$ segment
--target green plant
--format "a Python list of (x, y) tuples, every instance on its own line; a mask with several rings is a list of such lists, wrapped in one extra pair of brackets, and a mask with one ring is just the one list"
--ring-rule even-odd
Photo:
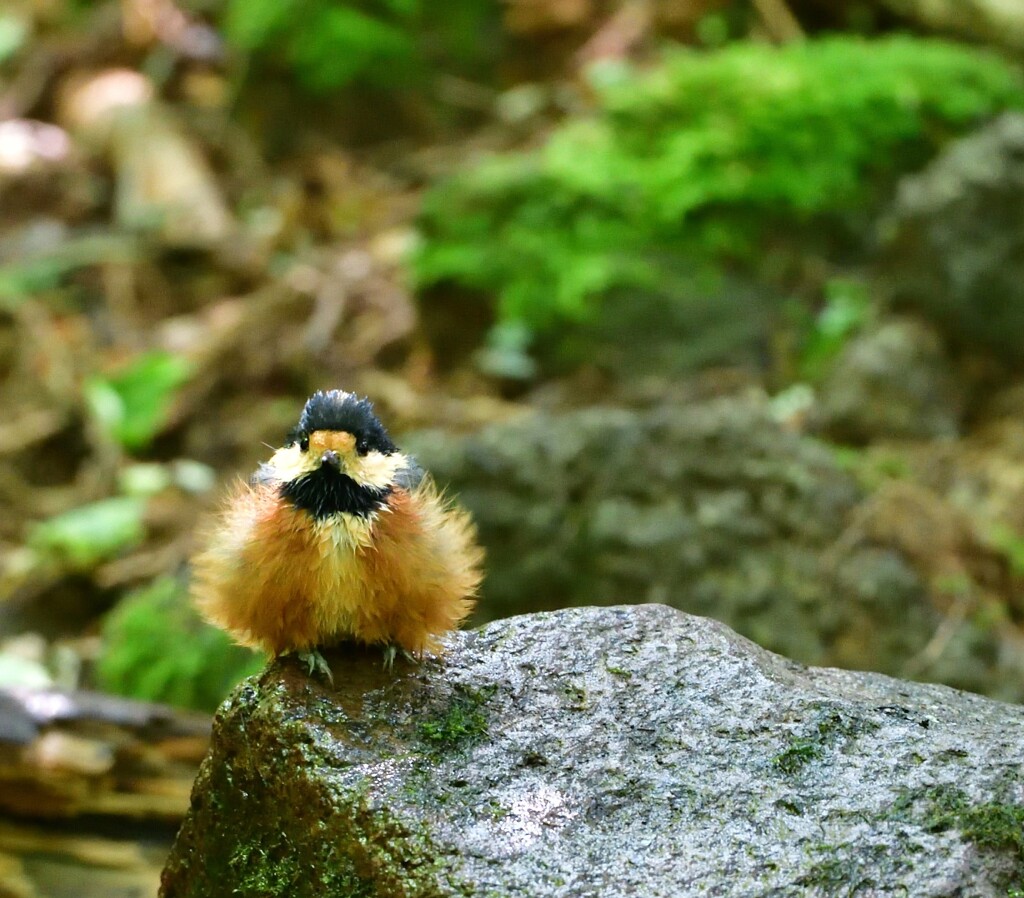
[(173, 578), (163, 577), (126, 596), (105, 618), (102, 629), (103, 647), (97, 666), (97, 684), (107, 691), (146, 700), (166, 702), (177, 706), (213, 710), (241, 678), (258, 670), (263, 660), (249, 651), (233, 645), (226, 635), (204, 623), (192, 608), (183, 585)]
[(1024, 576), (1024, 535), (1011, 526), (997, 521), (988, 530), (985, 535), (987, 542), (991, 548), (1002, 554), (1009, 564), (1010, 569), (1015, 576)]
[(682, 268), (697, 272), (715, 267), (755, 268), (767, 244), (786, 234), (813, 233), (874, 208), (881, 188), (930, 157), (943, 142), (1003, 108), (1024, 105), (1024, 88), (1017, 72), (994, 55), (937, 41), (900, 37), (874, 41), (838, 37), (779, 48), (738, 43), (712, 53), (673, 49), (650, 71), (602, 68), (595, 77), (596, 110), (559, 126), (540, 149), (492, 158), (433, 187), (422, 208), (422, 245), (414, 264), (420, 287), (450, 282), (496, 297), (498, 323), (519, 322), (538, 333), (593, 316), (599, 299), (617, 290), (658, 291)]
[(27, 41), (30, 29), (26, 21), (13, 13), (0, 13), (0, 64), (4, 63), (15, 56), (23, 48)]
[(35, 524), (29, 531), (28, 545), (42, 555), (52, 557), (78, 568), (89, 568), (127, 548), (141, 542), (145, 535), (143, 519), (147, 500), (138, 496), (116, 496), (75, 508)]
[(456, 65), (481, 55), (488, 42), (480, 40), (480, 29), (497, 16), (497, 5), (491, 0), (453, 0), (439, 5), (421, 0), (229, 0), (224, 23), (226, 34), (235, 47), (273, 59), (294, 75), (301, 85), (314, 92), (330, 91), (357, 81), (380, 87), (406, 85), (437, 55)]
[(798, 318), (797, 324), (800, 331), (800, 344), (796, 361), (797, 375), (805, 382), (816, 383), (822, 380), (830, 365), (854, 336), (872, 319), (873, 307), (869, 293), (861, 282), (843, 279), (834, 279), (825, 284), (825, 298), (821, 309), (815, 314), (810, 314), (804, 305), (794, 304), (793, 312)]
[(110, 436), (128, 450), (139, 450), (147, 447), (163, 426), (176, 390), (187, 381), (191, 368), (185, 360), (164, 352), (151, 352), (139, 356), (115, 374), (107, 377), (92, 377), (85, 385), (85, 396), (93, 416)]

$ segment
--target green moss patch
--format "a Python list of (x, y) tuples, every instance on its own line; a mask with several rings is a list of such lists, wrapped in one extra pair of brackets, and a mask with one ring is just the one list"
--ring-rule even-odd
[(896, 845), (885, 846), (848, 843), (840, 845), (821, 844), (813, 847), (812, 852), (819, 859), (795, 882), (811, 894), (830, 896), (871, 896), (878, 893), (880, 882), (891, 882), (906, 872), (911, 864), (907, 855), (914, 849), (906, 840), (900, 839)]
[(168, 895), (189, 896), (230, 894), (246, 898), (424, 898), (461, 889), (448, 858), (433, 844), (429, 830), (378, 805), (373, 779), (360, 770), (336, 766), (336, 758), (323, 756), (318, 739), (307, 729), (304, 717), (292, 717), (293, 699), (283, 688), (270, 693), (266, 684), (274, 675), (265, 673), (260, 682), (249, 681), (218, 711), (219, 725), (212, 749), (193, 790), (192, 807), (164, 876)]
[(821, 712), (795, 734), (787, 746), (778, 754), (771, 759), (771, 767), (785, 775), (794, 775), (812, 762), (824, 758), (827, 750), (834, 748), (838, 744), (876, 730), (879, 726), (871, 721), (855, 719), (832, 708), (822, 708)]
[(954, 786), (935, 786), (916, 797), (926, 805), (922, 824), (930, 832), (941, 832), (954, 829), (980, 847), (1008, 851), (1020, 865), (1020, 872), (1024, 877), (1024, 805), (1009, 803), (992, 802), (973, 804), (965, 793)]
[(453, 691), (448, 706), (439, 716), (421, 723), (418, 729), (419, 736), (434, 750), (453, 750), (466, 747), (483, 739), (488, 734), (488, 718), (483, 706), (494, 691), (493, 689), (473, 689), (462, 687)]
[(803, 740), (796, 740), (782, 752), (772, 758), (771, 765), (782, 774), (791, 775), (797, 772), (811, 761), (819, 759), (824, 755), (821, 746), (814, 742)]
[(502, 339), (512, 339), (516, 325), (538, 333), (594, 316), (599, 298), (615, 291), (667, 291), (678, 297), (681, 279), (691, 282), (687, 296), (707, 298), (713, 284), (692, 284), (714, 265), (761, 265), (765, 243), (789, 235), (814, 239), (824, 233), (846, 233), (843, 224), (872, 213), (900, 174), (921, 166), (947, 141), (1006, 108), (1024, 106), (1024, 89), (1018, 72), (995, 55), (934, 40), (900, 37), (871, 41), (839, 36), (780, 47), (738, 43), (716, 52), (673, 49), (649, 70), (604, 67), (595, 73), (596, 108), (592, 114), (566, 121), (540, 149), (497, 157), (436, 186), (425, 198), (422, 216), (423, 245), (415, 266), (420, 286), (451, 282), (495, 298)]

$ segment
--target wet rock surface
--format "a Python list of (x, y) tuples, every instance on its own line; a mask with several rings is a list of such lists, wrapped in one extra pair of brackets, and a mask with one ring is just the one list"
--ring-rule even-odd
[(191, 810), (165, 870), (161, 894), (167, 898), (234, 894), (244, 896), (642, 895), (646, 896), (864, 894), (1003, 896), (1024, 882), (1024, 776), (1024, 709), (941, 687), (907, 683), (872, 674), (805, 668), (756, 647), (722, 625), (655, 605), (560, 611), (508, 619), (453, 637), (446, 658), (382, 670), (379, 653), (341, 649), (330, 655), (337, 689), (309, 679), (295, 661), (278, 662), (240, 686), (217, 715), (212, 748), (194, 788)]
[(757, 643), (801, 662), (880, 670), (897, 676), (910, 675), (1010, 698), (1024, 697), (1024, 681), (1008, 661), (1015, 653), (1001, 650), (1003, 636), (966, 620), (954, 628), (943, 652), (912, 669), (906, 665), (925, 650), (945, 618), (928, 593), (929, 571), (918, 570), (902, 544), (931, 539), (924, 522), (912, 517), (903, 527), (914, 532), (900, 541), (875, 536), (858, 525), (865, 492), (830, 447), (781, 425), (763, 393), (755, 392), (695, 402), (663, 403), (644, 409), (594, 408), (558, 414), (538, 413), (458, 439), (442, 432), (420, 434), (410, 444), (420, 461), (472, 511), (489, 556), (480, 609), (482, 619), (563, 606), (631, 601), (660, 602), (723, 621)]

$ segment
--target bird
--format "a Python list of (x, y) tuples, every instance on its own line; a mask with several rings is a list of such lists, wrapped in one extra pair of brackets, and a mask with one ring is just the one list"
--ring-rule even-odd
[(192, 592), (195, 605), (206, 620), (226, 631), (237, 643), (266, 652), (271, 658), (292, 653), (334, 681), (320, 649), (346, 640), (384, 647), (384, 666), (391, 667), (399, 650), (415, 659), (440, 650), (442, 635), (458, 627), (472, 610), (482, 577), (484, 555), (469, 513), (442, 494), (415, 460), (397, 449), (369, 400), (340, 389), (314, 392), (281, 448), (231, 491), (203, 549), (192, 562)]

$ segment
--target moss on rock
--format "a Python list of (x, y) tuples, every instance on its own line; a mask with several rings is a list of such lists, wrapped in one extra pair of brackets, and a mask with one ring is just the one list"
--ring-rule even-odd
[(815, 894), (961, 894), (1000, 898), (1024, 875), (1019, 794), (1024, 724), (1021, 709), (946, 689), (844, 671), (807, 669), (764, 651), (721, 626), (659, 605), (571, 610), (514, 618), (453, 637), (447, 657), (384, 671), (377, 653), (347, 647), (329, 655), (337, 688), (309, 677), (297, 661), (278, 662), (240, 687), (217, 715), (212, 748), (193, 791), (192, 807), (164, 873), (162, 898), (317, 896), (324, 898), (447, 898), (622, 894), (675, 898), (712, 894), (783, 898)]

